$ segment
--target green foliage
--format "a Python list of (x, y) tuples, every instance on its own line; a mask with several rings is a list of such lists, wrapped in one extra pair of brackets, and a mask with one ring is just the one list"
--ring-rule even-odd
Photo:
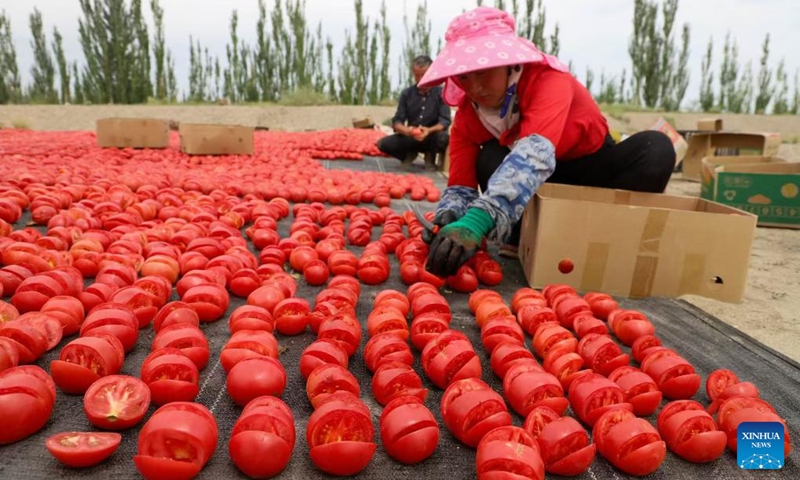
[(31, 74), (33, 82), (29, 90), (30, 99), (35, 102), (50, 103), (57, 103), (58, 97), (54, 87), (55, 73), (55, 69), (52, 58), (48, 49), (46, 37), (44, 31), (41, 13), (36, 7), (29, 18), (29, 23), (32, 35), (31, 45), (34, 55), (34, 63), (31, 69)]
[(609, 78), (606, 77), (605, 71), (601, 71), (599, 93), (594, 97), (598, 103), (612, 104), (617, 102), (617, 96), (618, 92), (617, 79), (613, 76)]
[(61, 103), (70, 103), (72, 97), (70, 88), (71, 84), (71, 78), (69, 65), (67, 62), (63, 48), (62, 38), (57, 28), (54, 27), (53, 36), (54, 38), (52, 47), (58, 69), (60, 82), (60, 99)]
[(16, 51), (13, 42), (10, 19), (3, 10), (0, 14), (0, 104), (11, 103), (19, 103), (23, 97), (16, 56)]
[(800, 69), (796, 70), (794, 78), (794, 94), (793, 98), (792, 105), (790, 112), (796, 115), (800, 114)]
[(775, 93), (775, 88), (772, 84), (772, 77), (773, 73), (768, 64), (769, 60), (769, 50), (770, 36), (767, 32), (762, 48), (762, 54), (760, 62), (760, 69), (758, 81), (758, 91), (755, 102), (755, 112), (761, 114), (765, 113)]
[(701, 80), (699, 101), (702, 111), (707, 112), (714, 108), (715, 95), (713, 85), (714, 77), (714, 73), (711, 66), (712, 65), (713, 45), (713, 37), (709, 39), (706, 53), (703, 58), (701, 66)]
[(406, 36), (403, 48), (403, 54), (401, 57), (399, 67), (399, 78), (401, 79), (401, 88), (413, 83), (413, 75), (411, 65), (414, 58), (420, 55), (427, 55), (434, 57), (435, 53), (431, 51), (431, 22), (428, 16), (427, 4), (427, 0), (424, 0), (417, 8), (415, 20), (413, 28), (409, 26), (407, 14), (404, 13), (403, 20)]
[(308, 86), (306, 87), (300, 87), (291, 91), (283, 92), (278, 103), (279, 105), (290, 106), (311, 106), (328, 105), (332, 103), (326, 94)]
[(166, 54), (165, 37), (163, 22), (163, 10), (159, 4), (159, 0), (151, 0), (150, 4), (155, 26), (154, 40), (153, 45), (153, 54), (155, 61), (155, 97), (159, 100), (166, 100), (168, 96), (167, 83)]
[(773, 107), (773, 113), (779, 115), (789, 113), (789, 109), (790, 107), (788, 98), (789, 92), (788, 76), (785, 70), (785, 63), (783, 58), (778, 65), (776, 72), (776, 85), (774, 102)]
[(79, 19), (80, 40), (86, 63), (80, 83), (83, 96), (92, 103), (144, 103), (152, 94), (152, 84), (150, 78), (149, 35), (141, 10), (141, 0), (132, 0), (129, 9), (124, 0), (80, 0), (83, 18)]

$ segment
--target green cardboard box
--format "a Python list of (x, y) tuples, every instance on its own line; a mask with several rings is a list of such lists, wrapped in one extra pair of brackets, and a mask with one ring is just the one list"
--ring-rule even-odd
[(786, 228), (800, 228), (800, 163), (791, 163), (779, 158), (771, 157), (708, 157), (703, 159), (703, 168), (701, 198), (731, 206), (758, 216), (758, 225)]

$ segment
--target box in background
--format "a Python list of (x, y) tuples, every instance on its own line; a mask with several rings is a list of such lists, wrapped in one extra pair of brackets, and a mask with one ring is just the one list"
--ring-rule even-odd
[(718, 117), (708, 118), (699, 119), (697, 123), (697, 130), (702, 131), (709, 131), (718, 132), (723, 130), (723, 119)]
[(703, 160), (703, 173), (701, 194), (702, 198), (731, 206), (754, 214), (758, 216), (758, 225), (775, 227), (800, 229), (800, 163), (789, 163), (783, 159), (772, 157), (708, 157)]
[(781, 142), (781, 137), (779, 133), (737, 133), (726, 132), (722, 133), (696, 133), (690, 138), (688, 150), (683, 161), (683, 177), (688, 180), (701, 181), (702, 165), (702, 159), (706, 157), (720, 156), (721, 149), (736, 149), (738, 155), (763, 156), (773, 156), (777, 155)]
[(170, 122), (165, 120), (142, 118), (105, 118), (96, 121), (96, 137), (99, 146), (103, 148), (142, 148), (161, 149), (169, 146), (169, 140)]
[(252, 155), (254, 148), (254, 128), (234, 125), (190, 124), (180, 123), (181, 150), (185, 153), (192, 155)]
[[(756, 216), (731, 207), (697, 198), (545, 183), (523, 212), (519, 256), (528, 282), (534, 289), (557, 283), (569, 284), (581, 292), (597, 291), (615, 295), (638, 298), (652, 296), (677, 297), (686, 294), (693, 294), (728, 302), (740, 303), (744, 294), (752, 244), (756, 227)], [(571, 272), (561, 273), (557, 265), (567, 258), (575, 265)]]
[(649, 130), (654, 130), (659, 131), (667, 135), (675, 148), (676, 154), (676, 165), (682, 161), (688, 149), (688, 143), (680, 133), (668, 122), (662, 117), (657, 120), (655, 124), (651, 126)]
[(375, 126), (374, 121), (368, 116), (364, 118), (358, 118), (360, 119), (354, 118), (352, 120), (352, 124), (353, 128), (362, 129), (373, 129)]

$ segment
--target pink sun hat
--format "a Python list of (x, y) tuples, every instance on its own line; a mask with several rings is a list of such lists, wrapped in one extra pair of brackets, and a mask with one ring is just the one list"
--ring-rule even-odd
[(438, 85), (445, 81), (443, 99), (448, 105), (457, 106), (465, 95), (464, 91), (455, 84), (450, 77), (458, 75), (491, 68), (529, 63), (545, 63), (552, 68), (564, 72), (568, 72), (568, 67), (555, 57), (541, 52), (530, 40), (517, 36), (515, 20), (510, 14), (500, 9), (482, 6), (461, 14), (451, 21), (445, 34), (445, 45), (419, 83), (420, 88)]

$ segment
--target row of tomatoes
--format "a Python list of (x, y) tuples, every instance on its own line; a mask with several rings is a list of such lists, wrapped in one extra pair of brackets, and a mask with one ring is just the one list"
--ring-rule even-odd
[[(429, 178), (407, 174), (360, 172), (343, 169), (326, 169), (304, 150), (291, 146), (266, 148), (265, 139), (257, 138), (255, 156), (189, 157), (176, 149), (160, 150), (100, 149), (94, 143), (91, 135), (83, 132), (32, 132), (3, 130), (0, 134), (0, 178), (5, 179), (3, 189), (24, 190), (31, 198), (41, 196), (39, 200), (31, 205), (34, 221), (44, 225), (57, 210), (69, 208), (87, 199), (100, 200), (110, 188), (117, 195), (124, 193), (138, 193), (143, 187), (172, 188), (204, 195), (219, 192), (236, 197), (252, 196), (263, 199), (284, 198), (297, 202), (327, 202), (337, 204), (366, 202), (388, 207), (390, 199), (408, 195), (414, 200), (437, 201), (440, 193)], [(12, 203), (0, 201), (0, 217), (10, 223), (19, 212)]]

